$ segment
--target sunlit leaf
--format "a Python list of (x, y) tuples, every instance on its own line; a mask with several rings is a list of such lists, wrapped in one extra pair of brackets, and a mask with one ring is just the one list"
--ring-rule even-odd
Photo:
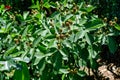
[(45, 2), (43, 6), (46, 8), (50, 8), (52, 6), (47, 2)]
[(96, 8), (97, 7), (95, 7), (91, 5), (87, 5), (87, 7), (83, 8), (81, 8), (81, 11), (90, 12)]
[(80, 70), (82, 71), (78, 71), (77, 74), (82, 77), (83, 77), (87, 75), (84, 71)]
[(13, 52), (15, 50), (16, 46), (16, 45), (12, 47), (11, 47), (5, 52), (5, 56), (7, 56)]
[(26, 20), (29, 14), (28, 10), (27, 12), (24, 12), (23, 15), (24, 20)]
[(59, 71), (62, 73), (66, 74), (70, 72), (66, 69), (60, 69)]
[(115, 24), (114, 27), (118, 30), (120, 30), (120, 26), (117, 24)]
[(40, 36), (34, 40), (33, 43), (33, 47), (36, 47), (38, 45), (41, 40), (41, 36)]

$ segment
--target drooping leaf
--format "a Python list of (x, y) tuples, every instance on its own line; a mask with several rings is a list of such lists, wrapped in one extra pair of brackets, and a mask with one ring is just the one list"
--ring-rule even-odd
[(63, 50), (59, 50), (60, 53), (63, 57), (63, 59), (68, 60), (68, 56)]
[(83, 38), (85, 35), (86, 31), (80, 30), (82, 31), (80, 31), (76, 33), (74, 42), (75, 42), (79, 39)]
[(72, 45), (70, 41), (66, 40), (62, 43), (67, 47), (72, 48)]
[(47, 34), (45, 38), (48, 39), (53, 39), (57, 36), (54, 34), (48, 34), (48, 36)]
[(87, 7), (79, 9), (82, 11), (88, 12), (88, 13), (95, 9), (97, 7), (95, 7), (91, 5), (87, 5)]
[(107, 24), (103, 23), (100, 19), (96, 19), (92, 21), (86, 23), (85, 26), (87, 29), (87, 30), (91, 31), (89, 30), (95, 30), (99, 28), (103, 27)]
[(71, 13), (70, 15), (66, 15), (65, 19), (64, 17), (63, 20), (64, 22), (71, 18), (73, 15)]
[(55, 39), (51, 39), (48, 45), (48, 48), (56, 48), (57, 46), (57, 41)]
[(78, 75), (82, 77), (86, 76), (87, 74), (86, 75), (85, 71), (81, 71), (83, 70), (79, 71), (78, 70), (77, 75)]
[(25, 37), (27, 34), (30, 26), (26, 26), (23, 31), (22, 36), (23, 37)]
[(95, 69), (99, 68), (98, 67), (98, 65), (96, 61), (96, 60), (91, 58), (89, 61), (90, 61), (90, 68)]
[(38, 47), (41, 52), (46, 53), (47, 50), (45, 46), (43, 45), (39, 45), (39, 47)]
[(9, 48), (5, 53), (5, 56), (7, 56), (13, 52), (15, 50), (16, 46), (15, 44), (14, 46)]
[(108, 44), (107, 42), (108, 46), (108, 47), (111, 53), (115, 53), (118, 47), (116, 42), (115, 39), (111, 38), (113, 37), (108, 37)]
[(88, 33), (86, 33), (85, 36), (86, 40), (89, 45), (92, 45), (93, 41), (94, 41), (93, 36), (92, 36)]
[(87, 62), (83, 59), (80, 59), (78, 62), (79, 66), (83, 67), (86, 66), (87, 66)]
[(115, 24), (114, 27), (118, 30), (120, 30), (120, 26), (117, 24)]
[(24, 53), (24, 51), (20, 51), (18, 52), (17, 52), (13, 54), (12, 54), (9, 56), (16, 57)]
[(36, 58), (33, 64), (33, 65), (37, 65), (44, 57), (42, 54), (41, 56), (37, 57)]
[(70, 72), (66, 69), (61, 69), (60, 68), (59, 72), (66, 74)]
[(33, 43), (33, 47), (36, 47), (39, 43), (41, 40), (41, 36), (37, 37), (39, 38), (34, 39)]
[(43, 5), (44, 7), (48, 9), (48, 8), (52, 7), (51, 6), (49, 2), (45, 2)]

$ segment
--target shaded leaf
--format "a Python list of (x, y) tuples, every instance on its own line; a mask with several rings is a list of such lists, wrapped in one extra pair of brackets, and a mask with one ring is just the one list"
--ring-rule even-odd
[(87, 29), (88, 30), (94, 30), (105, 26), (107, 24), (103, 23), (100, 19), (96, 19), (92, 21), (86, 23), (85, 26)]
[(107, 42), (108, 46), (108, 47), (111, 53), (115, 53), (118, 47), (116, 42), (115, 39), (111, 38), (113, 37), (108, 37), (108, 44)]
[(30, 80), (30, 76), (28, 68), (26, 64), (27, 63), (21, 62), (22, 67), (20, 68), (22, 69), (15, 70), (14, 77), (13, 76), (14, 80)]

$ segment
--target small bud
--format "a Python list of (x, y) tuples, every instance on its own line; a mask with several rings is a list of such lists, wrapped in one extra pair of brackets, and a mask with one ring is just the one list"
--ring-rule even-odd
[(31, 37), (31, 35), (29, 34), (25, 35), (28, 37)]
[(117, 22), (118, 20), (118, 18), (116, 17), (114, 17), (114, 21)]
[(18, 35), (18, 38), (21, 39), (22, 37), (22, 35)]
[(65, 25), (65, 23), (62, 23), (63, 28)]
[(72, 20), (68, 20), (69, 24), (73, 25), (71, 24), (73, 23)]
[(70, 26), (70, 23), (68, 21), (64, 24), (67, 26)]
[(30, 47), (32, 47), (32, 42), (29, 43)]
[(70, 34), (72, 34), (72, 31), (67, 32)]
[(51, 24), (49, 25), (53, 27), (54, 26), (53, 22), (48, 23)]
[(19, 44), (19, 40), (15, 38), (14, 40), (16, 44)]
[(66, 33), (65, 36), (68, 37), (71, 35), (68, 33)]
[(60, 34), (62, 31), (62, 29), (59, 29)]
[(62, 39), (66, 36), (64, 34), (60, 34), (60, 38)]
[(56, 39), (60, 39), (60, 37), (57, 33), (56, 38)]
[(62, 44), (58, 43), (57, 44), (58, 49), (60, 49), (61, 45)]
[(105, 22), (107, 22), (107, 18), (105, 16), (104, 21)]
[(113, 21), (109, 21), (109, 25), (112, 26), (113, 26)]

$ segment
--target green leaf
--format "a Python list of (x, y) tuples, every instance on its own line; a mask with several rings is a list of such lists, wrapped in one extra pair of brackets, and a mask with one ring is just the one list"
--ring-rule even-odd
[(65, 74), (62, 74), (62, 80), (65, 80)]
[(113, 38), (108, 36), (108, 44), (107, 42), (108, 46), (108, 47), (111, 53), (115, 53), (118, 47), (117, 43), (116, 42), (114, 38), (113, 40)]
[(56, 53), (54, 57), (55, 62), (53, 64), (54, 68), (58, 71), (62, 66), (62, 55), (58, 53)]
[[(83, 66), (81, 67), (87, 66), (87, 62), (83, 59), (80, 59), (78, 62), (79, 66)], [(85, 56), (85, 55), (84, 54), (84, 56)]]
[(41, 52), (45, 53), (47, 50), (45, 46), (41, 45), (38, 46), (40, 47), (38, 47)]
[(9, 70), (8, 62), (6, 61), (0, 61), (0, 71)]
[(37, 65), (45, 56), (41, 55), (42, 56), (37, 56), (33, 64), (33, 65)]
[(56, 8), (57, 6), (57, 4), (51, 1), (50, 3), (51, 7)]
[(70, 72), (66, 69), (59, 69), (59, 72), (66, 74)]
[(49, 8), (52, 6), (48, 3), (50, 2), (45, 2), (43, 5), (44, 7), (48, 9)]
[(47, 36), (48, 30), (40, 30), (42, 31), (38, 34), (41, 34), (42, 37), (45, 37), (50, 35), (49, 33)]
[(86, 75), (85, 71), (81, 71), (83, 70), (79, 71), (78, 70), (77, 74), (82, 77), (85, 77), (87, 74)]
[(97, 19), (86, 23), (85, 26), (87, 29), (87, 30), (91, 31), (89, 30), (95, 30), (102, 27), (106, 26), (107, 25), (100, 20), (101, 19)]
[(25, 37), (27, 34), (30, 26), (28, 26), (24, 28), (22, 35), (22, 37)]
[(48, 45), (48, 48), (54, 48), (52, 47), (56, 48), (57, 46), (57, 40), (53, 39), (51, 40), (50, 41)]
[(83, 8), (81, 8), (81, 11), (84, 11), (89, 13), (90, 12), (96, 8), (97, 7), (95, 7), (91, 5), (87, 5), (87, 7)]
[(16, 57), (24, 53), (24, 51), (20, 51), (13, 54), (9, 54), (11, 55), (9, 56)]
[(13, 47), (11, 47), (6, 51), (4, 56), (8, 56), (10, 54), (15, 50), (16, 46), (15, 44)]
[(54, 28), (50, 28), (50, 32), (53, 34), (55, 34), (55, 29)]
[(47, 39), (52, 39), (56, 38), (56, 35), (54, 34), (49, 34), (44, 37)]
[(86, 33), (85, 36), (86, 40), (89, 45), (92, 45), (94, 41), (93, 36), (92, 36), (88, 33)]
[(80, 26), (84, 25), (87, 21), (87, 19), (85, 18), (83, 18), (79, 20), (79, 24)]
[(50, 15), (51, 18), (58, 17), (60, 14), (60, 12), (56, 11)]
[(63, 19), (64, 22), (71, 18), (72, 16), (73, 18), (73, 14), (69, 14), (71, 15), (66, 15)]
[(120, 30), (120, 26), (117, 24), (115, 24), (114, 27), (118, 30)]
[(65, 39), (63, 43), (66, 47), (71, 48), (72, 48), (72, 43), (71, 45), (70, 41), (66, 40)]
[(29, 11), (25, 12), (24, 11), (23, 16), (24, 20), (26, 20), (29, 14)]
[(36, 47), (38, 45), (41, 40), (41, 36), (40, 36), (36, 39), (34, 39), (33, 43), (33, 47)]
[(6, 33), (6, 29), (5, 28), (1, 28), (0, 31), (0, 33)]
[(85, 35), (86, 31), (80, 30), (82, 31), (80, 31), (76, 33), (74, 42), (75, 42), (79, 39), (83, 38)]
[(98, 64), (97, 64), (96, 60), (91, 58), (90, 61), (90, 67), (93, 69), (97, 69), (98, 68)]
[(30, 80), (30, 76), (28, 68), (26, 64), (27, 63), (21, 62), (21, 69), (15, 70), (15, 72), (13, 78), (15, 80)]
[(5, 33), (9, 32), (10, 28), (11, 28), (12, 22), (10, 23), (8, 23), (5, 29)]
[(68, 60), (68, 56), (66, 54), (63, 50), (59, 50), (60, 53), (63, 57), (63, 59)]

